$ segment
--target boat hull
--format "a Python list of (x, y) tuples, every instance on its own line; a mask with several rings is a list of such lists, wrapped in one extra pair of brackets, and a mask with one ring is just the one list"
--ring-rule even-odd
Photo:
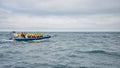
[(51, 36), (43, 36), (45, 37), (35, 38), (16, 38), (13, 40), (20, 41), (26, 41), (39, 40), (51, 38)]

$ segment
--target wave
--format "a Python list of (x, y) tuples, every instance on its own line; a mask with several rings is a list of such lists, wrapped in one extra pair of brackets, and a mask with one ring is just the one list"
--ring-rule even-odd
[(90, 51), (84, 51), (87, 53), (108, 53), (106, 51), (100, 50), (94, 50)]
[(102, 54), (113, 55), (111, 56), (115, 55), (113, 56), (119, 56), (120, 58), (120, 54), (116, 52), (110, 52), (102, 50), (93, 50), (89, 51), (78, 51), (81, 53), (85, 53), (94, 54), (99, 53), (97, 54)]

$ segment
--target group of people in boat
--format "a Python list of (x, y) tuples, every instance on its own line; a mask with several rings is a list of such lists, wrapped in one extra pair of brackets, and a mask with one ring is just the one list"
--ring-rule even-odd
[(38, 38), (43, 37), (43, 34), (33, 33), (27, 33), (23, 32), (15, 33), (17, 32), (12, 32), (13, 39), (14, 38)]

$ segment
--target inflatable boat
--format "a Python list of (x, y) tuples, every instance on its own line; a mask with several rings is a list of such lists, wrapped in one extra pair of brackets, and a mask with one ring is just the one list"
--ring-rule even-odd
[[(42, 37), (36, 38), (16, 38), (13, 40), (18, 41), (26, 41), (39, 40), (51, 38), (51, 36), (47, 35)], [(8, 39), (11, 40), (13, 39)]]

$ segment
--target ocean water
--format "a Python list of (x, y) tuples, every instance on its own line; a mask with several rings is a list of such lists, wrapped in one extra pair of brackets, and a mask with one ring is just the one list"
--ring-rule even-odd
[(120, 68), (120, 32), (46, 32), (43, 34), (47, 34), (53, 36), (49, 39), (37, 41), (20, 42), (7, 40), (8, 36), (9, 38), (9, 33), (7, 32), (0, 32), (0, 68)]

